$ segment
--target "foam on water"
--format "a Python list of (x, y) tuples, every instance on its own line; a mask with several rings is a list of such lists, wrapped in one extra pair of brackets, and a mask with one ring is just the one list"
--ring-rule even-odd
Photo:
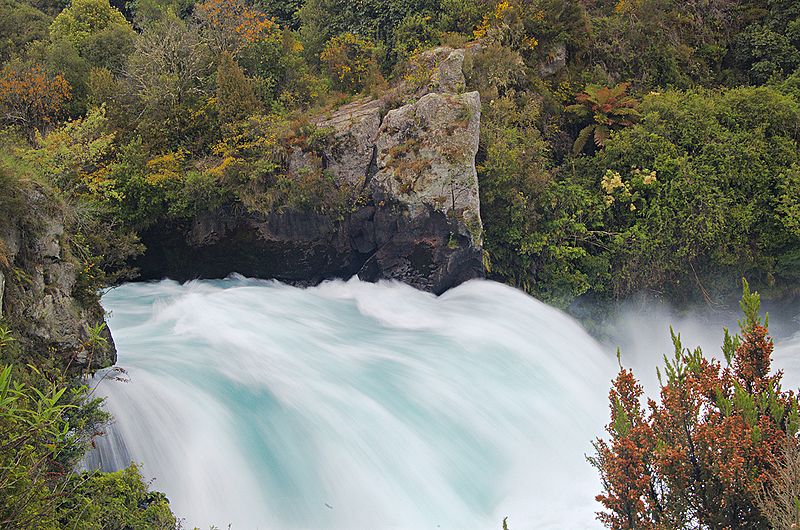
[(232, 525), (232, 529), (481, 529), (498, 528), (506, 515), (512, 529), (596, 528), (594, 496), (601, 490), (596, 474), (583, 458), (607, 421), (607, 389), (617, 367), (613, 353), (604, 350), (570, 317), (514, 289), (488, 281), (471, 281), (438, 297), (395, 283), (329, 282), (315, 288), (300, 289), (273, 282), (235, 278), (217, 281), (139, 283), (115, 288), (102, 297), (119, 350), (119, 364), (130, 372), (130, 383), (104, 381), (99, 387), (117, 421), (93, 457), (106, 469), (117, 469), (133, 461), (144, 462), (144, 475), (157, 478), (153, 487), (166, 492), (177, 514), (200, 527)]

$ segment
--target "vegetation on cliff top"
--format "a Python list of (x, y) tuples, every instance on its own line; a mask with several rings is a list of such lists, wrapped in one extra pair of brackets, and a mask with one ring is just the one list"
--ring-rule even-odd
[(25, 166), (68, 196), (97, 210), (110, 241), (94, 255), (113, 254), (117, 235), (124, 239), (119, 255), (129, 255), (131, 234), (166, 219), (184, 219), (235, 201), (254, 209), (298, 208), (345, 216), (358, 200), (321, 171), (289, 175), (288, 158), (295, 145), (312, 145), (317, 134), (307, 119), (360, 93), (371, 93), (396, 80), (419, 77), (413, 66), (420, 51), (436, 45), (470, 45), (466, 63), (468, 88), (480, 90), (484, 107), (478, 163), (490, 274), (563, 306), (579, 295), (618, 300), (638, 291), (682, 301), (700, 293), (710, 303), (734, 294), (736, 279), (747, 274), (768, 296), (795, 295), (800, 247), (797, 156), (800, 47), (800, 10), (792, 1), (742, 0), (684, 4), (670, 0), (504, 0), (341, 1), (137, 0), (119, 9), (105, 0), (77, 0), (71, 3), (7, 0), (0, 21), (8, 36), (0, 53), (0, 121), (10, 129), (3, 138), (3, 165), (13, 174)]

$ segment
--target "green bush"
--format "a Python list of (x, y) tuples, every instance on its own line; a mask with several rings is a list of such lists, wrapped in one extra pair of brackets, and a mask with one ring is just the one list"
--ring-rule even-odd
[(439, 0), (368, 0), (361, 2), (353, 2), (346, 0), (307, 0), (297, 14), (301, 24), (301, 35), (308, 59), (315, 61), (322, 52), (326, 43), (335, 36), (346, 33), (358, 35), (377, 43), (383, 43), (389, 52), (385, 58), (384, 66), (390, 68), (398, 58), (394, 52), (397, 29), (407, 16), (417, 14), (424, 16), (433, 14), (438, 10)]
[[(7, 326), (0, 320), (0, 527), (51, 530), (66, 530), (74, 528), (164, 530), (176, 528), (176, 521), (163, 494), (149, 491), (135, 465), (115, 473), (73, 472), (91, 445), (93, 440), (109, 420), (109, 416), (102, 408), (102, 400), (93, 397), (90, 389), (63, 372), (64, 367), (56, 366), (53, 359), (43, 359), (48, 367), (36, 368), (30, 363), (33, 357), (22, 349)], [(10, 360), (16, 364), (3, 364)]]
[(81, 528), (87, 530), (125, 530), (130, 529), (155, 530), (172, 530), (176, 528), (177, 522), (169, 507), (169, 502), (163, 493), (149, 491), (136, 465), (132, 464), (127, 468), (116, 472), (102, 473), (91, 472), (71, 475), (68, 487), (73, 492), (59, 507), (58, 516), (63, 528)]
[(53, 21), (50, 27), (50, 35), (54, 41), (66, 40), (79, 48), (87, 39), (96, 34), (114, 27), (127, 28), (127, 31), (132, 33), (132, 29), (120, 11), (111, 6), (108, 0), (73, 0), (69, 7), (65, 8)]
[(0, 45), (0, 63), (7, 61), (16, 54), (23, 50), (25, 46), (31, 42), (44, 39), (48, 34), (48, 28), (52, 19), (34, 7), (15, 0), (1, 0), (0, 5)]
[(586, 185), (602, 191), (607, 207), (602, 218), (603, 229), (614, 235), (605, 239), (606, 255), (611, 263), (612, 282), (609, 286), (615, 296), (625, 296), (640, 289), (669, 289), (672, 295), (685, 296), (694, 288), (706, 293), (732, 293), (738, 277), (746, 272), (768, 288), (789, 289), (789, 278), (782, 278), (776, 264), (785, 256), (795, 254), (800, 245), (794, 226), (797, 221), (797, 200), (785, 191), (795, 186), (798, 150), (796, 127), (800, 120), (799, 103), (769, 88), (741, 88), (727, 91), (670, 92), (647, 96), (642, 103), (642, 123), (616, 133), (598, 155), (577, 165)]
[[(26, 379), (34, 383), (15, 381), (11, 365), (0, 368), (0, 482), (0, 526), (7, 528), (46, 529), (51, 530), (75, 528), (122, 529), (126, 528), (159, 529), (175, 528), (176, 521), (163, 494), (148, 492), (135, 465), (116, 473), (89, 473), (77, 474), (71, 471), (87, 450), (92, 433), (96, 432), (98, 422), (107, 421), (107, 415), (99, 408), (100, 400), (90, 399), (87, 387), (68, 388), (56, 382), (49, 382), (39, 370), (28, 370)], [(7, 328), (0, 326), (0, 356), (11, 344)]]

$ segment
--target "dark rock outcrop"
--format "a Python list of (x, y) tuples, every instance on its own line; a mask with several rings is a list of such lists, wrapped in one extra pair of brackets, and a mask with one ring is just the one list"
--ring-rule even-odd
[[(172, 277), (179, 280), (224, 276), (233, 272), (299, 284), (314, 284), (329, 278), (347, 278), (355, 274), (364, 280), (395, 279), (438, 294), (466, 280), (483, 275), (482, 254), (482, 229), (475, 162), (480, 128), (480, 99), (477, 92), (464, 93), (463, 51), (437, 47), (422, 58), (429, 64), (431, 81), (402, 99), (396, 90), (382, 99), (361, 99), (313, 120), (314, 125), (331, 131), (326, 143), (318, 149), (322, 157), (315, 157), (297, 147), (290, 155), (287, 170), (290, 175), (316, 163), (340, 185), (358, 191), (363, 200), (346, 215), (338, 216), (288, 210), (266, 214), (249, 211), (238, 205), (230, 205), (182, 224), (156, 227), (142, 236), (148, 250), (138, 263), (144, 278)], [(411, 98), (412, 102), (394, 109), (390, 102)]]
[(90, 328), (102, 326), (105, 314), (97, 300), (79, 301), (74, 293), (79, 273), (77, 262), (70, 254), (65, 243), (68, 236), (65, 232), (66, 220), (55, 199), (43, 188), (33, 185), (23, 192), (25, 208), (21, 215), (25, 218), (12, 218), (0, 228), (0, 241), (3, 247), (3, 258), (0, 262), (0, 315), (10, 323), (15, 334), (30, 354), (37, 355), (57, 356), (65, 365), (101, 367), (112, 365), (116, 360), (116, 350), (108, 329), (104, 328), (101, 334), (107, 344), (93, 344), (89, 342)]
[(247, 212), (235, 207), (228, 207), (203, 215), (188, 223), (167, 226), (159, 225), (141, 235), (148, 249), (137, 264), (144, 279), (167, 277), (182, 281), (198, 278), (219, 278), (235, 272), (251, 277), (272, 278), (297, 285), (312, 285), (328, 278), (349, 277), (357, 272), (363, 260), (352, 249), (347, 223), (336, 221), (327, 216), (295, 211), (266, 214)]

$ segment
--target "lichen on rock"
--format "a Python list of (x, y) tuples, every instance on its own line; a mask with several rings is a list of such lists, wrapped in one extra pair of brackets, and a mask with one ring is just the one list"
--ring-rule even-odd
[[(430, 93), (414, 103), (389, 112), (383, 122), (377, 140), (377, 172), (372, 181), (374, 191), (382, 197), (389, 197), (400, 202), (413, 214), (421, 208), (429, 207), (460, 220), (480, 221), (477, 173), (475, 167), (475, 158), (478, 148), (480, 116), (480, 99), (477, 91), (459, 95)], [(482, 244), (479, 231), (473, 242), (477, 247)]]

